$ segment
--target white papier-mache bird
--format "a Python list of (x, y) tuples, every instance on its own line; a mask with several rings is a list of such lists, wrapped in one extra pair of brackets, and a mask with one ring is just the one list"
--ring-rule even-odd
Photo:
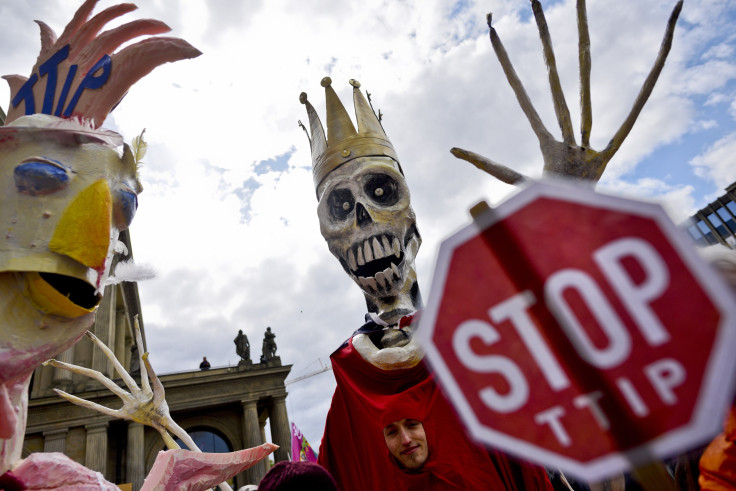
[[(90, 18), (97, 0), (85, 0), (59, 38), (44, 22), (38, 22), (41, 30), (41, 51), (29, 77), (5, 76), (12, 92), (8, 115), (0, 129), (0, 489), (50, 489), (60, 486), (91, 486), (101, 489), (118, 489), (99, 475), (59, 453), (35, 453), (22, 461), (21, 455), (26, 423), (29, 379), (38, 365), (73, 345), (94, 322), (95, 311), (100, 302), (118, 244), (118, 234), (129, 226), (137, 207), (137, 194), (143, 189), (137, 177), (137, 156), (117, 133), (99, 128), (106, 116), (135, 82), (162, 63), (197, 57), (201, 52), (179, 38), (149, 37), (114, 52), (121, 44), (138, 37), (168, 32), (169, 28), (158, 20), (136, 20), (99, 34), (108, 22), (136, 8), (132, 3), (112, 6)], [(188, 489), (204, 489), (216, 485), (268, 455), (274, 449), (267, 445), (222, 456), (177, 450), (161, 453), (174, 464), (162, 467), (158, 460), (145, 486), (151, 489), (175, 483), (186, 485), (177, 469), (186, 468), (193, 476)], [(145, 359), (144, 363), (155, 381), (153, 391), (146, 384), (129, 398), (115, 415), (146, 423), (164, 432), (166, 428), (186, 440), (168, 414), (162, 390)]]

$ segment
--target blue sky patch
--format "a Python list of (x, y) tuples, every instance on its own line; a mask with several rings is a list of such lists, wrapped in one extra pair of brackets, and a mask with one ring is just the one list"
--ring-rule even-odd
[(257, 175), (262, 175), (271, 172), (285, 172), (288, 168), (288, 162), (292, 154), (295, 152), (296, 148), (292, 146), (287, 152), (270, 159), (260, 161), (254, 166), (254, 170)]
[(241, 186), (233, 191), (236, 196), (240, 199), (241, 203), (240, 213), (242, 222), (247, 223), (250, 221), (252, 211), (251, 200), (254, 193), (261, 185), (255, 178), (251, 177), (243, 182)]

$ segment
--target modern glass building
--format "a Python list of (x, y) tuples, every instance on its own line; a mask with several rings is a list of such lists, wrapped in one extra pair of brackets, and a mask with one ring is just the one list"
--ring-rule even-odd
[(719, 244), (736, 250), (736, 181), (726, 188), (726, 193), (712, 202), (692, 216), (683, 226), (699, 246), (705, 246)]

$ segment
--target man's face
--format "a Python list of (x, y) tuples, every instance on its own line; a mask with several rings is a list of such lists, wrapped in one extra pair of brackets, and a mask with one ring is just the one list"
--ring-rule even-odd
[(383, 431), (386, 444), (391, 454), (406, 468), (412, 470), (420, 469), (424, 464), (428, 457), (428, 448), (426, 436), (423, 425), (420, 421), (412, 419), (404, 419), (385, 426)]

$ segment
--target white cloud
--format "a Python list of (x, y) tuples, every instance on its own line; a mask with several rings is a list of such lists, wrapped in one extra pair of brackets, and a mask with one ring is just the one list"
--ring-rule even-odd
[(720, 58), (725, 59), (732, 58), (734, 54), (734, 45), (730, 43), (720, 43), (709, 48), (703, 55), (704, 59), (716, 58)]
[(695, 199), (693, 195), (694, 187), (687, 185), (678, 185), (674, 186), (656, 178), (644, 178), (634, 181), (627, 181), (617, 180), (602, 182), (598, 189), (603, 192), (636, 199), (641, 199), (645, 196), (647, 200), (661, 204), (674, 223), (680, 224), (691, 215), (695, 206)]
[(699, 131), (711, 129), (718, 127), (717, 121), (711, 120), (699, 120), (694, 122), (691, 130), (696, 132)]
[(717, 184), (728, 183), (733, 182), (736, 178), (736, 132), (732, 132), (713, 143), (702, 153), (691, 160), (690, 163), (694, 168), (694, 172), (699, 176), (708, 179)]

